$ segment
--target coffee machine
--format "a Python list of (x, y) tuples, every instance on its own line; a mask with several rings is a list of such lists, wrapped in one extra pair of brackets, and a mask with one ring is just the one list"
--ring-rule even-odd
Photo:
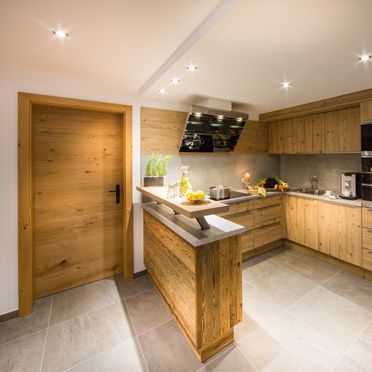
[(361, 196), (361, 174), (358, 172), (347, 172), (341, 174), (341, 192), (340, 197), (346, 199), (359, 199)]

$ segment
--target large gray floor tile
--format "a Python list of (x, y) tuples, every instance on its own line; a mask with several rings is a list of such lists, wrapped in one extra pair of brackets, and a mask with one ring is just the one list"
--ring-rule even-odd
[(340, 270), (333, 266), (332, 266), (310, 257), (305, 256), (301, 256), (291, 261), (286, 263), (284, 266), (310, 279), (319, 284), (323, 283), (334, 275)]
[(366, 309), (372, 312), (372, 283), (366, 280), (353, 275), (342, 271), (336, 275), (323, 285), (324, 287), (344, 297)]
[(294, 316), (303, 321), (321, 334), (326, 337), (343, 351), (347, 349), (358, 335), (367, 325), (372, 318), (372, 313), (369, 312), (345, 299), (322, 287), (318, 287), (308, 295), (288, 310), (294, 315)]
[(46, 330), (42, 330), (27, 336), (18, 339), (12, 342), (0, 346), (0, 372), (31, 372), (40, 370), (46, 335)]
[(241, 342), (244, 339), (250, 334), (256, 330), (260, 327), (257, 322), (256, 322), (243, 310), (243, 318), (241, 322), (237, 324), (234, 328), (234, 338), (237, 343)]
[(51, 324), (55, 324), (75, 317), (119, 301), (120, 301), (119, 291), (113, 278), (108, 278), (71, 289), (56, 294), (54, 298), (51, 319)]
[(139, 347), (134, 339), (130, 338), (124, 342), (75, 367), (70, 370), (72, 372), (121, 372), (125, 371), (132, 372), (138, 372), (145, 371), (146, 369), (142, 355)]
[(298, 257), (302, 256), (303, 254), (292, 249), (285, 247), (280, 247), (278, 248), (273, 250), (269, 252), (268, 253), (270, 257), (270, 261), (271, 260), (279, 264), (283, 265), (293, 260)]
[(20, 317), (8, 320), (9, 321), (0, 322), (0, 345), (7, 342), (14, 340), (20, 337), (25, 336), (32, 333), (42, 329), (46, 328), (48, 325), (52, 303), (52, 296), (47, 297), (36, 300), (33, 308), (33, 312), (29, 315), (24, 317)]
[(291, 305), (317, 286), (317, 284), (301, 275), (294, 272), (284, 267), (277, 265), (273, 270), (269, 271), (264, 274), (257, 277), (253, 277), (249, 283), (258, 289), (273, 301), (284, 307)]
[(273, 301), (265, 295), (252, 286), (251, 286), (245, 281), (243, 281), (243, 309), (249, 316), (251, 318), (260, 325), (261, 325), (280, 313), (284, 308), (280, 305)]
[(243, 279), (247, 280), (249, 283), (251, 279), (252, 279), (272, 271), (273, 270), (278, 266), (277, 264), (273, 262), (268, 259), (263, 260), (255, 259), (250, 259), (252, 260), (245, 261), (243, 264)]
[(212, 371), (230, 372), (234, 371), (238, 372), (257, 372), (257, 369), (253, 365), (244, 355), (239, 349), (238, 347), (234, 347), (214, 359), (199, 371), (207, 372)]
[[(334, 367), (341, 357), (343, 352), (333, 343), (304, 323), (295, 318), (289, 312), (285, 311), (264, 326), (265, 331), (289, 353), (285, 358), (289, 358), (289, 364), (295, 363), (298, 358), (307, 364), (313, 366), (314, 370), (325, 371), (330, 371)], [(296, 356), (295, 361), (292, 360), (292, 356)]]
[(368, 370), (368, 369), (372, 370), (372, 324), (371, 322), (365, 331), (362, 334), (353, 345), (349, 348), (347, 352), (347, 356), (348, 356), (359, 365)]
[(127, 316), (122, 303), (119, 302), (64, 322), (54, 325), (49, 328), (43, 366), (43, 371), (50, 371), (52, 372), (64, 370), (93, 357), (111, 347), (115, 346), (132, 337), (132, 333)]
[(142, 292), (147, 290), (151, 290), (155, 287), (154, 286), (150, 279), (148, 275), (144, 275), (137, 278), (129, 282), (124, 282), (124, 281), (121, 275), (119, 277), (119, 275), (115, 277), (115, 278), (117, 282), (121, 289), (121, 290), (125, 297), (129, 297), (138, 294), (142, 293)]
[(135, 330), (138, 334), (142, 333), (168, 320), (172, 319), (172, 316), (169, 311), (167, 306), (156, 289), (143, 291), (142, 293), (130, 297), (126, 299), (127, 306), (131, 316)]
[(156, 371), (159, 372), (188, 372), (195, 371), (201, 368), (203, 366), (196, 357), (192, 348), (173, 319), (139, 336), (139, 340), (148, 366), (150, 372)]
[(351, 359), (347, 357), (344, 357), (337, 365), (332, 372), (370, 372), (371, 370), (364, 369), (364, 368), (359, 365)]
[(238, 345), (239, 348), (243, 353), (255, 366), (259, 370), (261, 370), (275, 359), (280, 354), (285, 351), (283, 347), (267, 332), (261, 328), (253, 332), (244, 340), (240, 343)]

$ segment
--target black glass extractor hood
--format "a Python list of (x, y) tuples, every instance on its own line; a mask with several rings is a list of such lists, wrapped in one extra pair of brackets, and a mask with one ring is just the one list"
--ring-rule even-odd
[(218, 110), (195, 106), (193, 106), (191, 111), (188, 115), (185, 128), (179, 152), (229, 152), (233, 151), (248, 118), (248, 114), (239, 112)]

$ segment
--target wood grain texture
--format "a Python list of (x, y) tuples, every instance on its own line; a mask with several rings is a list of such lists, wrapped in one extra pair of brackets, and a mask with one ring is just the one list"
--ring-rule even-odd
[(87, 111), (76, 109), (38, 105), (34, 107), (32, 115), (32, 130), (33, 144), (32, 148), (34, 184), (33, 189), (34, 211), (34, 283), (35, 297), (40, 297), (110, 276), (121, 271), (122, 225), (122, 206), (115, 203), (115, 194), (108, 192), (121, 182), (123, 165), (122, 152), (123, 145), (122, 116), (114, 113)]
[(186, 122), (187, 114), (188, 113), (175, 111), (141, 107), (141, 152), (143, 155), (157, 153), (174, 155), (179, 153), (179, 149)]
[(262, 123), (257, 121), (250, 121), (249, 119), (246, 123), (235, 148), (233, 153), (243, 154), (250, 153), (268, 153), (268, 128), (266, 123)]
[(363, 102), (360, 103), (360, 123), (362, 124), (368, 121), (372, 121), (372, 98), (371, 100)]
[(335, 110), (359, 106), (360, 103), (372, 100), (372, 89), (365, 90), (326, 99), (313, 102), (266, 113), (260, 114), (259, 119), (260, 122), (273, 122), (301, 116), (316, 114)]
[(372, 229), (372, 208), (362, 207), (362, 224), (363, 228), (365, 228)]
[[(132, 199), (131, 174), (132, 170), (131, 163), (131, 120), (132, 112), (130, 106), (75, 99), (56, 97), (26, 93), (18, 93), (18, 99), (19, 115), (18, 119), (19, 123), (19, 191), (19, 279), (19, 309), (20, 315), (25, 315), (31, 312), (34, 295), (34, 269), (33, 265), (34, 255), (34, 223), (33, 219), (34, 193), (34, 185), (39, 181), (33, 176), (32, 156), (33, 112), (35, 107), (44, 106), (77, 110), (91, 113), (95, 112), (116, 114), (121, 115), (121, 123), (124, 134), (122, 155), (123, 163), (123, 178), (121, 184), (127, 186), (123, 191), (123, 232), (124, 236), (121, 253), (123, 263), (122, 267), (124, 278), (129, 281), (133, 276), (132, 237)], [(48, 212), (54, 218), (58, 218), (62, 215), (69, 216), (65, 207), (57, 210), (41, 211), (41, 216)], [(81, 163), (86, 165), (87, 159), (82, 156)], [(81, 143), (71, 145), (72, 147)], [(98, 219), (103, 217), (98, 215)], [(75, 177), (76, 173), (71, 175)]]
[(324, 113), (321, 114), (311, 115), (295, 118), (293, 120), (293, 141), (294, 153), (320, 153), (324, 152), (324, 148), (323, 144), (324, 140)]
[(268, 131), (268, 152), (271, 154), (279, 154), (286, 153), (290, 154), (294, 153), (293, 138), (293, 122), (292, 118), (287, 120), (284, 120), (276, 122), (270, 123), (268, 125), (269, 130)]
[(242, 320), (242, 302), (241, 241), (239, 235), (194, 248), (161, 223), (155, 218), (145, 211), (144, 216), (144, 251), (145, 265), (159, 290), (171, 309), (177, 321), (188, 338), (199, 358), (204, 361), (211, 356), (233, 341), (233, 326)]
[(325, 115), (325, 153), (350, 152), (360, 152), (361, 150), (360, 116), (359, 111), (359, 107), (345, 109), (328, 112)]

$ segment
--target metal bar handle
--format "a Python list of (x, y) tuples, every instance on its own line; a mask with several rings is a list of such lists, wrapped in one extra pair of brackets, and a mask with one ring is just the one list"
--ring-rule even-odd
[(115, 189), (113, 190), (109, 190), (110, 194), (111, 193), (115, 192), (116, 194), (116, 204), (120, 204), (121, 192), (120, 188), (120, 184), (116, 184)]

